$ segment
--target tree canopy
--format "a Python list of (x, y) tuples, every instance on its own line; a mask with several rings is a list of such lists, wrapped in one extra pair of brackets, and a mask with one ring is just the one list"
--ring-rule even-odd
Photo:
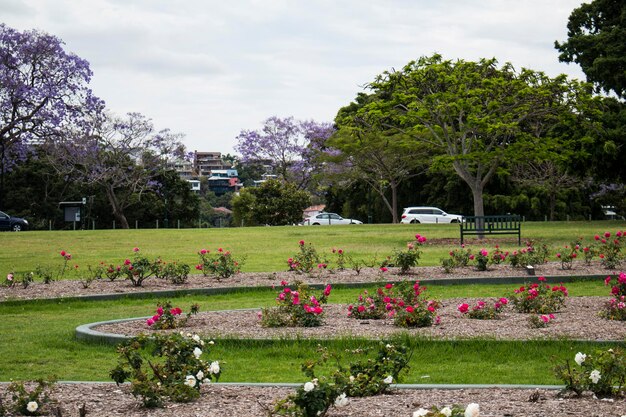
[(306, 186), (315, 167), (315, 154), (312, 150), (318, 143), (323, 142), (333, 133), (333, 126), (328, 123), (320, 123), (313, 121), (296, 121), (293, 117), (281, 118), (273, 116), (264, 121), (262, 130), (242, 130), (237, 137), (238, 142), (235, 148), (242, 156), (242, 162), (249, 163), (267, 162), (271, 164), (279, 178), (296, 183), (300, 189)]
[(272, 226), (297, 224), (303, 220), (303, 212), (310, 204), (310, 197), (308, 193), (302, 190), (298, 190), (293, 183), (276, 180), (269, 180), (257, 187), (244, 188), (233, 200), (233, 207), (235, 222), (244, 225), (268, 225)]
[(63, 42), (55, 36), (33, 30), (21, 32), (0, 24), (0, 207), (3, 203), (4, 174), (26, 158), (27, 145), (57, 138), (62, 130), (73, 125), (80, 125), (85, 113), (103, 107), (103, 102), (94, 96), (88, 87), (92, 74), (87, 61), (63, 49)]
[(484, 216), (483, 194), (485, 187), (497, 172), (506, 168), (506, 164), (522, 157), (527, 158), (535, 152), (547, 149), (545, 145), (555, 139), (553, 128), (554, 122), (565, 113), (576, 113), (579, 100), (589, 97), (589, 91), (576, 81), (568, 81), (564, 75), (553, 79), (540, 72), (524, 69), (518, 72), (508, 63), (499, 68), (495, 59), (482, 59), (478, 62), (444, 60), (439, 54), (409, 62), (401, 71), (386, 71), (367, 86), (372, 92), (372, 99), (355, 112), (358, 117), (381, 131), (395, 131), (431, 148), (434, 154), (432, 169), (453, 168), (456, 173), (470, 188), (474, 203), (474, 215)]
[(588, 80), (606, 92), (613, 91), (620, 99), (626, 97), (626, 3), (622, 0), (595, 0), (589, 3), (584, 3), (579, 7), (573, 10), (568, 21), (568, 39), (562, 43), (555, 42), (556, 49), (560, 52), (559, 61), (569, 63), (574, 62), (580, 65)]

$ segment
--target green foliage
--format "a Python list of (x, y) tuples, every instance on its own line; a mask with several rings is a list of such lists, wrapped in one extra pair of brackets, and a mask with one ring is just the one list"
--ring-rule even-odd
[(294, 184), (277, 180), (267, 180), (261, 186), (242, 190), (239, 196), (233, 199), (233, 210), (236, 222), (243, 222), (244, 226), (254, 224), (271, 226), (297, 224), (301, 222), (303, 210), (310, 205), (310, 195), (302, 190), (298, 190)]
[(622, 251), (622, 247), (624, 239), (624, 233), (620, 231), (613, 237), (610, 232), (605, 232), (602, 237), (596, 235), (595, 238), (599, 245), (597, 248), (601, 262), (607, 269), (616, 269), (620, 264), (623, 258)]
[(545, 278), (539, 277), (539, 283), (535, 283), (524, 285), (510, 294), (509, 299), (513, 304), (514, 308), (521, 313), (526, 313), (545, 314), (558, 312), (565, 303), (565, 299), (568, 295), (568, 290), (562, 285), (551, 286), (544, 283)]
[(601, 350), (597, 350), (592, 354), (576, 353), (574, 360), (575, 364), (571, 364), (569, 359), (563, 363), (556, 365), (553, 369), (556, 376), (565, 383), (565, 391), (572, 391), (579, 397), (583, 392), (589, 390), (599, 397), (616, 397), (625, 393), (626, 373), (626, 355), (621, 348), (612, 348), (605, 351)]
[(584, 3), (572, 11), (567, 24), (568, 32), (568, 38), (564, 43), (555, 42), (555, 48), (560, 52), (559, 61), (569, 63), (574, 62), (580, 65), (588, 80), (606, 92), (612, 91), (622, 98), (626, 95), (626, 75), (624, 71), (626, 64), (626, 47), (623, 41), (626, 37), (626, 23), (624, 19), (626, 12), (626, 4), (620, 1), (604, 0), (594, 0), (588, 3)]
[[(348, 365), (344, 365), (340, 356), (324, 347), (318, 346), (318, 359), (306, 361), (302, 366), (302, 371), (310, 381), (297, 389), (295, 393), (277, 402), (271, 415), (299, 416), (325, 416), (331, 406), (341, 407), (347, 403), (347, 397), (363, 397), (377, 395), (385, 392), (391, 383), (401, 380), (401, 373), (407, 369), (411, 356), (410, 349), (406, 345), (380, 342), (375, 356), (358, 360), (352, 360)], [(316, 375), (316, 367), (325, 365), (332, 360), (337, 368), (328, 375)], [(371, 349), (367, 348), (360, 348), (346, 351), (350, 358), (365, 357)]]
[(192, 304), (188, 313), (183, 318), (181, 309), (177, 307), (173, 308), (171, 301), (167, 301), (165, 302), (158, 302), (156, 313), (154, 316), (147, 320), (147, 325), (155, 330), (172, 329), (178, 328), (186, 326), (187, 322), (192, 315), (196, 315), (199, 310), (199, 305), (196, 303)]
[(498, 319), (503, 310), (508, 303), (508, 299), (503, 297), (491, 305), (481, 300), (480, 300), (472, 307), (465, 303), (459, 305), (458, 310), (463, 314), (472, 319), (487, 320)]
[(536, 266), (544, 264), (547, 260), (549, 251), (547, 244), (544, 243), (539, 245), (539, 243), (533, 240), (526, 241), (526, 246), (509, 254), (508, 258), (512, 267), (517, 267)]
[(7, 275), (3, 285), (10, 288), (16, 285), (21, 285), (25, 290), (34, 280), (34, 276), (33, 272), (25, 272), (19, 275), (12, 271), (7, 274)]
[(362, 105), (355, 111), (348, 106), (339, 112), (336, 122), (341, 125), (343, 114), (355, 113), (353, 118), (372, 130), (407, 135), (434, 155), (432, 159), (431, 170), (454, 170), (471, 190), (477, 215), (483, 215), (483, 190), (496, 173), (505, 171), (506, 163), (517, 160), (522, 154), (526, 160), (534, 154), (546, 157), (551, 149), (559, 149), (559, 143), (570, 138), (566, 135), (549, 134), (541, 126), (557, 124), (559, 120), (573, 119), (580, 105), (589, 99), (590, 94), (576, 81), (569, 81), (564, 77), (550, 78), (543, 73), (525, 69), (517, 71), (508, 63), (498, 68), (496, 59), (482, 59), (478, 62), (444, 60), (439, 54), (409, 62), (399, 71), (386, 71), (369, 84), (370, 95), (361, 94), (357, 100)]
[(421, 253), (418, 246), (410, 242), (406, 250), (398, 250), (394, 251), (393, 258), (395, 265), (400, 268), (400, 274), (407, 274), (411, 268), (417, 266)]
[(323, 309), (321, 306), (326, 303), (331, 291), (331, 287), (329, 284), (317, 297), (311, 292), (307, 284), (298, 282), (296, 290), (293, 290), (283, 281), (283, 288), (278, 294), (276, 298), (277, 306), (263, 309), (260, 317), (262, 326), (267, 327), (315, 327), (320, 326), (323, 322)]
[(190, 270), (190, 266), (186, 264), (182, 264), (176, 261), (170, 262), (166, 262), (158, 258), (153, 264), (153, 271), (156, 278), (163, 279), (177, 285), (183, 284), (187, 281)]
[(475, 403), (471, 403), (465, 408), (458, 405), (447, 406), (441, 407), (433, 406), (429, 409), (420, 408), (413, 413), (413, 417), (457, 417), (478, 416), (480, 407)]
[(295, 271), (299, 273), (310, 273), (322, 262), (314, 246), (310, 243), (306, 244), (302, 239), (299, 243), (299, 252), (295, 255), (287, 260), (288, 266), (290, 271)]
[(200, 263), (196, 267), (197, 270), (201, 270), (205, 276), (212, 275), (220, 279), (226, 279), (240, 272), (244, 259), (236, 260), (230, 251), (226, 251), (222, 248), (218, 248), (216, 252), (212, 254), (209, 250), (203, 249), (198, 252), (200, 259)]
[(201, 384), (219, 380), (221, 372), (218, 362), (207, 362), (200, 359), (207, 344), (197, 335), (186, 335), (175, 333), (163, 335), (157, 334), (151, 337), (144, 335), (134, 338), (118, 346), (117, 350), (119, 357), (117, 366), (110, 371), (110, 376), (118, 385), (127, 381), (131, 381), (131, 393), (136, 397), (140, 398), (145, 407), (162, 407), (166, 399), (177, 402), (188, 402), (198, 398)]
[(398, 295), (393, 303), (393, 310), (391, 313), (394, 321), (394, 325), (401, 327), (428, 327), (439, 322), (439, 318), (436, 313), (438, 308), (442, 306), (435, 300), (427, 300), (422, 294), (427, 288), (420, 286), (419, 281), (412, 285), (406, 281), (398, 285), (395, 289)]
[(142, 286), (143, 282), (154, 275), (155, 269), (153, 262), (146, 257), (136, 254), (132, 261), (128, 259), (126, 259), (122, 268), (122, 272), (131, 283), (133, 286), (138, 287)]
[[(15, 381), (11, 382), (7, 390), (11, 394), (11, 398), (13, 402), (12, 407), (13, 411), (25, 416), (35, 416), (47, 414), (45, 408), (51, 401), (51, 393), (56, 380), (51, 377), (46, 380), (42, 379), (35, 381), (35, 386), (31, 389), (27, 388), (28, 383)], [(2, 411), (0, 407), (0, 416)]]

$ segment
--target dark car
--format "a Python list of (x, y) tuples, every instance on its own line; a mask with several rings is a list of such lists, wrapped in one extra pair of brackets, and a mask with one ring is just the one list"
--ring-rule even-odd
[(0, 230), (21, 231), (28, 230), (28, 221), (22, 218), (14, 217), (7, 214), (3, 212), (0, 212)]

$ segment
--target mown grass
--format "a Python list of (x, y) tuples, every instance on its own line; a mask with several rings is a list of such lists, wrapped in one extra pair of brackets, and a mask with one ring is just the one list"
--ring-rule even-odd
[[(375, 258), (379, 259), (392, 254), (394, 249), (401, 249), (418, 233), (425, 235), (432, 242), (443, 240), (444, 244), (426, 244), (423, 248), (423, 255), (419, 265), (439, 265), (441, 258), (448, 257), (447, 253), (459, 243), (459, 228), (455, 225), (358, 225), (323, 227), (260, 227), (209, 229), (166, 229), (74, 231), (32, 231), (21, 233), (0, 233), (0, 274), (5, 274), (11, 270), (25, 272), (33, 270), (39, 265), (60, 265), (61, 259), (58, 253), (63, 249), (73, 254), (72, 263), (85, 270), (88, 265), (97, 265), (100, 261), (118, 263), (132, 256), (132, 247), (140, 247), (142, 255), (193, 264), (198, 262), (197, 251), (202, 248), (213, 250), (222, 247), (231, 251), (235, 257), (245, 257), (243, 271), (256, 272), (269, 272), (286, 269), (286, 259), (298, 252), (298, 241), (302, 239), (313, 244), (323, 256), (332, 261), (331, 248), (341, 248), (356, 259), (371, 260)], [(522, 240), (530, 239), (537, 240), (556, 248), (571, 243), (576, 237), (583, 237), (585, 241), (591, 242), (594, 234), (626, 228), (626, 223), (622, 221), (596, 221), (592, 222), (527, 222), (522, 225)], [(506, 250), (518, 249), (517, 240), (510, 236), (500, 236), (492, 240)]]
[[(0, 382), (11, 379), (33, 379), (55, 374), (61, 380), (108, 380), (108, 372), (117, 363), (114, 347), (75, 341), (74, 336), (75, 327), (85, 323), (122, 318), (148, 316), (155, 310), (155, 298), (135, 299), (124, 298), (112, 301), (18, 301), (1, 303), (0, 348)], [(532, 342), (503, 342), (488, 340), (478, 340), (451, 342), (411, 338), (410, 342), (416, 350), (406, 382), (413, 383), (520, 383), (551, 384), (557, 383), (550, 371), (553, 356), (563, 359), (580, 350), (589, 350), (596, 345), (566, 341)], [(210, 356), (225, 362), (223, 381), (276, 382), (296, 382), (304, 380), (299, 371), (301, 362), (315, 357), (318, 342), (309, 340), (281, 341), (219, 340)], [(269, 306), (274, 303), (275, 292), (270, 290), (256, 290), (245, 292), (207, 296), (184, 296), (171, 299), (174, 304), (184, 309), (193, 303), (199, 303), (202, 311)], [(430, 296), (439, 298), (504, 296), (516, 286), (499, 284), (495, 285), (431, 285), (427, 291)], [(567, 284), (572, 295), (606, 295), (607, 290), (601, 281), (585, 281)], [(370, 341), (352, 339), (321, 342), (337, 351), (376, 344)], [(330, 301), (334, 303), (349, 303), (355, 300), (362, 289), (338, 288), (333, 291)]]

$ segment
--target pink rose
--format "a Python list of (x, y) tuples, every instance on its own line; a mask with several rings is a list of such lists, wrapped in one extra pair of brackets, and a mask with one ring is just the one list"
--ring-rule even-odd
[(324, 296), (328, 297), (330, 295), (331, 291), (331, 285), (329, 285), (331, 284), (327, 285), (323, 293), (324, 295)]
[(458, 306), (458, 311), (462, 313), (467, 313), (468, 309), (469, 311), (469, 305), (467, 303), (463, 303)]

